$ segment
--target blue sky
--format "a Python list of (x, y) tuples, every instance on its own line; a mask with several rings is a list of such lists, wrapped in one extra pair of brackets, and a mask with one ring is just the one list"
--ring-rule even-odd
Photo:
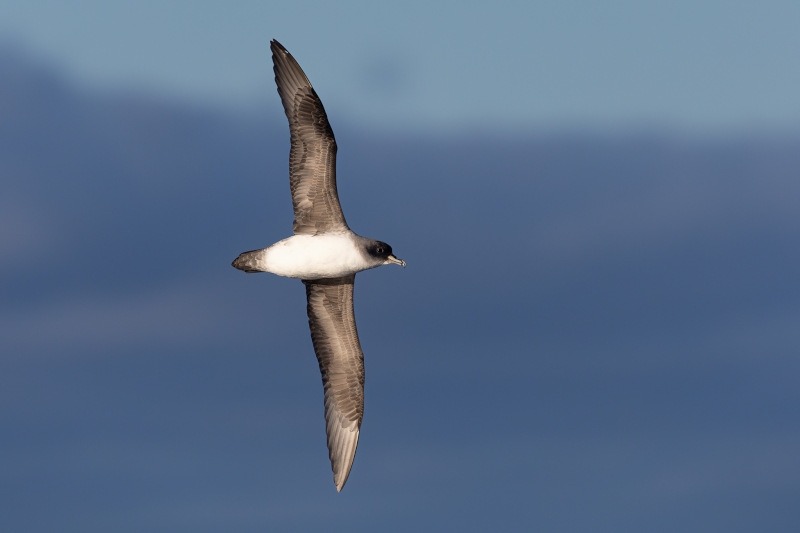
[(660, 127), (713, 133), (756, 128), (797, 128), (800, 123), (800, 34), (800, 3), (788, 1), (631, 1), (473, 2), (407, 0), (402, 2), (206, 1), (68, 2), (62, 1), (0, 2), (0, 32), (52, 61), (83, 82), (109, 87), (140, 87), (190, 100), (236, 106), (274, 108), (268, 49), (269, 38), (277, 38), (298, 57), (337, 123), (346, 120), (377, 129), (412, 129), (416, 126), (446, 132), (468, 127), (513, 127), (526, 129)]
[[(797, 8), (773, 2), (766, 7), (731, 2), (491, 4), (339, 4), (336, 8), (292, 3), (0, 3), (0, 197), (0, 530), (24, 533), (343, 531), (385, 532), (502, 531), (794, 533), (800, 520), (800, 358), (800, 140), (797, 129)], [(366, 363), (366, 407), (358, 454), (345, 491), (335, 492), (325, 444), (322, 389), (307, 326), (303, 285), (298, 280), (240, 273), (229, 264), (240, 253), (289, 236), (292, 217), (287, 175), (288, 129), (271, 77), (268, 38), (277, 36), (300, 59), (326, 104), (338, 142), (338, 189), (349, 225), (360, 234), (388, 241), (409, 268), (380, 268), (357, 275), (355, 311)]]

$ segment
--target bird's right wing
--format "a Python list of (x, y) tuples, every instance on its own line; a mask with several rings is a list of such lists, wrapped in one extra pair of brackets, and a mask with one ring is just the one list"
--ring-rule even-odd
[(336, 159), (337, 145), (323, 106), (320, 100), (300, 66), (290, 53), (279, 43), (273, 39), (271, 46), (276, 85), (290, 126), (291, 144), (289, 164), (290, 184), (295, 217), (293, 229), (295, 234), (314, 234), (348, 229), (339, 201), (336, 183)]
[(339, 492), (347, 480), (356, 452), (364, 406), (364, 360), (356, 328), (353, 304), (354, 274), (341, 278), (304, 280), (307, 296), (307, 309), (312, 340), (319, 364), (324, 390), (327, 443), (336, 487)]

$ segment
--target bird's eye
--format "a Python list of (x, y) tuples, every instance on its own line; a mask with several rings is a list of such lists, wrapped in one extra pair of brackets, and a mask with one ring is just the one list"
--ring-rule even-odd
[(378, 247), (376, 250), (377, 255), (378, 254), (382, 254), (384, 253), (384, 249), (382, 247)]

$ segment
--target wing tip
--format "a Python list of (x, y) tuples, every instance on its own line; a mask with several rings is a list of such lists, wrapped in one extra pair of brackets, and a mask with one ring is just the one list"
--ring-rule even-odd
[[(277, 71), (279, 62), (285, 61), (285, 58), (291, 57), (291, 55), (285, 47), (281, 43), (274, 39), (270, 40), (270, 47), (272, 54), (274, 70), (275, 69), (276, 77), (279, 71)], [(282, 61), (279, 57), (284, 59)]]
[(293, 98), (298, 89), (304, 87), (313, 87), (305, 73), (297, 61), (292, 55), (281, 43), (274, 39), (270, 40), (270, 48), (272, 53), (273, 69), (277, 86), (285, 107), (288, 104), (286, 98)]
[(287, 49), (278, 41), (275, 39), (271, 39), (270, 43), (270, 47), (273, 52), (278, 51), (280, 51), (284, 53), (288, 53)]
[(352, 461), (350, 465), (346, 472), (344, 472), (341, 479), (337, 481), (337, 477), (334, 473), (334, 482), (337, 492), (341, 492), (347, 481), (349, 477), (350, 471), (352, 467)]
[(341, 492), (347, 481), (351, 472), (357, 450), (360, 433), (360, 428), (356, 428), (352, 433), (354, 433), (354, 438), (346, 439), (350, 442), (343, 443), (343, 447), (338, 449), (339, 454), (333, 453), (333, 449), (329, 444), (329, 449), (334, 482), (337, 492)]

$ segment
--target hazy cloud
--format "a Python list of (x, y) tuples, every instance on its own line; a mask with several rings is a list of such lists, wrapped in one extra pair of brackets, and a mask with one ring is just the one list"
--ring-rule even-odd
[(143, 293), (109, 295), (93, 294), (76, 297), (68, 300), (48, 302), (42, 305), (5, 308), (0, 316), (0, 329), (4, 330), (3, 339), (9, 351), (6, 356), (13, 356), (14, 348), (24, 350), (26, 356), (36, 353), (49, 356), (74, 354), (77, 347), (110, 348), (138, 343), (155, 341), (188, 345), (199, 344), (211, 337), (219, 336), (218, 328), (222, 328), (230, 319), (218, 299), (194, 286), (173, 287), (155, 288)]

